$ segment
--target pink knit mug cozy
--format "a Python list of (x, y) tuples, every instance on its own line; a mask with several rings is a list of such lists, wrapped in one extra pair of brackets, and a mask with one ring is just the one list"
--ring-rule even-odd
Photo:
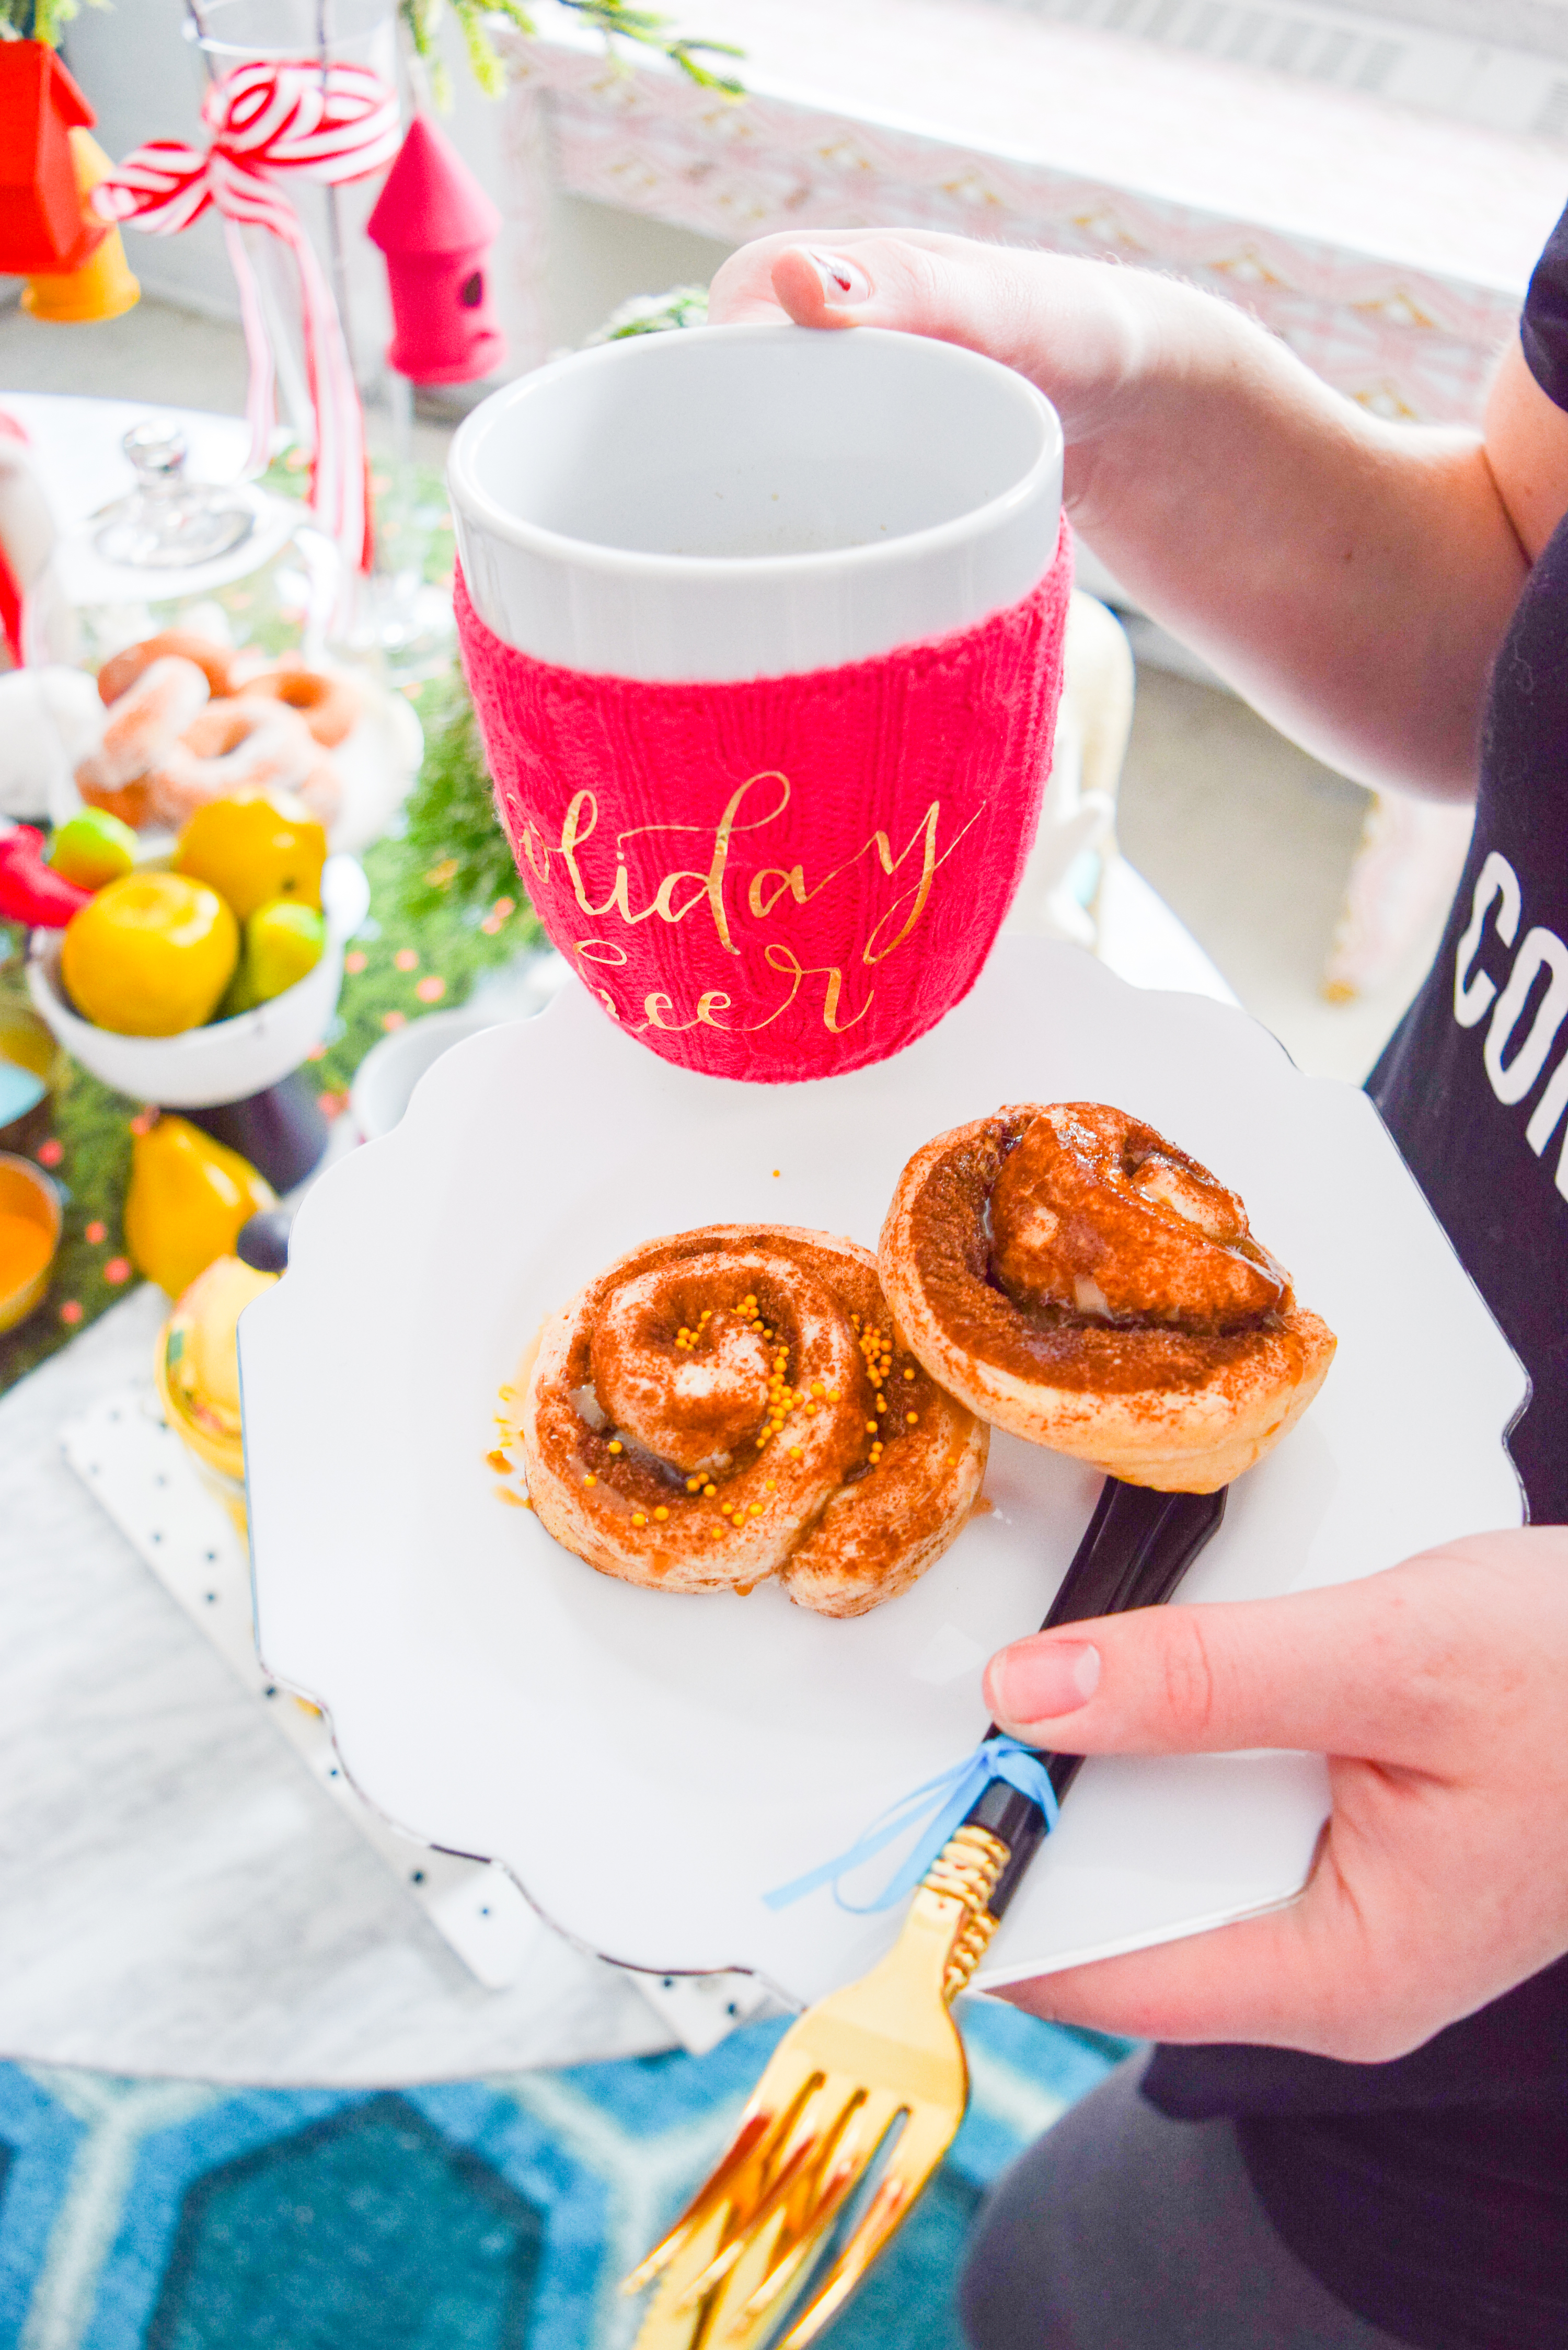
[(457, 609), (463, 659), (518, 873), (553, 940), (614, 1019), (666, 1059), (711, 1074), (763, 1082), (818, 1078), (885, 1057), (929, 1029), (971, 986), (1006, 914), (1034, 837), (1059, 691), (1072, 557), (1060, 507), (1062, 439), (1054, 411), (1025, 380), (967, 349), (877, 330), (825, 333), (762, 325), (662, 334), (607, 345), (538, 371), (485, 401), (457, 435), (450, 473), (460, 556)]

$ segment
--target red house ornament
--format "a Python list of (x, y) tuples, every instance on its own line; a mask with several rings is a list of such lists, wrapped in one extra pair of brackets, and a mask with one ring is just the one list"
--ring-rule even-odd
[(488, 252), (501, 226), (501, 214), (441, 132), (423, 116), (415, 115), (367, 226), (367, 234), (386, 256), (396, 331), (386, 356), (390, 368), (417, 383), (462, 382), (486, 376), (504, 360), (507, 344), (490, 310)]
[(24, 276), (72, 273), (80, 268), (109, 233), (109, 224), (92, 216), (84, 206), (69, 138), (72, 129), (90, 129), (96, 119), (92, 109), (52, 49), (39, 41), (0, 42), (0, 273)]

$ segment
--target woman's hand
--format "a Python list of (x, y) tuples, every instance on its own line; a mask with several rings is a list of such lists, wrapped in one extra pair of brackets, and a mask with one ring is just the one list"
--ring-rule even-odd
[(709, 316), (716, 323), (736, 324), (787, 317), (812, 328), (883, 327), (917, 333), (984, 352), (1037, 381), (1063, 418), (1074, 491), (1085, 494), (1099, 432), (1127, 426), (1158, 373), (1160, 343), (1190, 330), (1191, 311), (1221, 328), (1241, 317), (1168, 279), (1094, 263), (989, 245), (949, 234), (914, 230), (844, 232), (806, 244), (777, 235), (743, 247), (722, 266), (711, 286)]
[[(1059, 411), (1067, 443), (1064, 496), (1075, 525), (1137, 602), (1197, 650), (1287, 733), (1352, 776), (1457, 797), (1474, 793), (1480, 719), (1494, 657), (1526, 572), (1506, 503), (1508, 466), (1497, 474), (1471, 431), (1388, 425), (1332, 390), (1237, 307), (1156, 273), (911, 230), (861, 230), (765, 238), (733, 254), (713, 279), (709, 315), (718, 324), (787, 317), (812, 328), (884, 327), (929, 336), (981, 350), (1031, 378)], [(1513, 355), (1531, 422), (1523, 466), (1541, 472), (1537, 408), (1562, 421)], [(1568, 432), (1544, 459), (1568, 504)]]
[(1568, 1528), (1542, 1528), (1463, 1538), (1368, 1579), (1274, 1601), (1145, 1610), (1026, 1639), (999, 1653), (987, 1670), (987, 1697), (1004, 1729), (1045, 1749), (1091, 1754), (1220, 1752), (1262, 1747), (1320, 1751), (1330, 1755), (1332, 1809), (1303, 1896), (1288, 1908), (1198, 1936), (1016, 1984), (1004, 1996), (1041, 2015), (1112, 2033), (1175, 2042), (1251, 2042), (1366, 2063), (1400, 2056), (1568, 1952)]

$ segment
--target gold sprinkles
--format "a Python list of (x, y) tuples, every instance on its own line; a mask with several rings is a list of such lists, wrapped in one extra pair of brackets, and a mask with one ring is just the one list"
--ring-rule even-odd
[[(790, 1346), (770, 1326), (754, 1292), (748, 1292), (735, 1306), (703, 1309), (693, 1325), (681, 1324), (674, 1333), (673, 1347), (680, 1352), (695, 1352), (708, 1338), (715, 1312), (727, 1312), (758, 1334), (769, 1348), (769, 1372), (764, 1421), (754, 1440), (754, 1450), (762, 1453), (796, 1411), (814, 1419), (821, 1407), (840, 1405), (845, 1389), (819, 1378), (794, 1387), (789, 1378)], [(898, 1417), (890, 1413), (887, 1388), (894, 1374), (894, 1350), (890, 1335), (863, 1325), (860, 1315), (849, 1315), (878, 1417), (864, 1419), (864, 1430), (870, 1440), (865, 1467), (873, 1471), (881, 1461), (888, 1440), (884, 1431)], [(725, 1520), (737, 1532), (766, 1514), (763, 1502), (724, 1499), (704, 1530), (711, 1538), (723, 1534)], [(682, 1479), (684, 1493), (710, 1502), (718, 1500), (720, 1489), (709, 1473), (699, 1471)], [(671, 1509), (663, 1504), (629, 1513), (633, 1528), (669, 1522)], [(489, 1465), (504, 1473), (514, 1464), (500, 1448), (487, 1456)], [(797, 1463), (805, 1459), (805, 1447), (799, 1443), (787, 1446), (787, 1459)], [(623, 1458), (627, 1448), (620, 1439), (612, 1439), (606, 1449), (610, 1455)], [(581, 1483), (591, 1490), (600, 1478), (590, 1470), (583, 1473)], [(917, 1425), (919, 1414), (909, 1409), (901, 1415), (904, 1426)], [(530, 1499), (504, 1492), (503, 1498), (532, 1509)], [(901, 1379), (910, 1385), (918, 1378), (915, 1367), (904, 1367)], [(764, 1493), (777, 1492), (776, 1478), (762, 1481)], [(957, 1465), (950, 1452), (947, 1465)]]

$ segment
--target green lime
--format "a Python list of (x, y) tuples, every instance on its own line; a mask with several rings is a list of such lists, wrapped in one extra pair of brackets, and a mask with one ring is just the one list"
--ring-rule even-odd
[(326, 929), (322, 914), (295, 898), (275, 898), (257, 909), (244, 924), (244, 942), (240, 962), (220, 1010), (220, 1017), (230, 1017), (274, 999), (306, 977), (320, 959), (325, 945)]
[(53, 835), (47, 861), (62, 878), (81, 888), (96, 891), (131, 870), (136, 859), (137, 837), (131, 827), (104, 809), (88, 808), (70, 818)]

